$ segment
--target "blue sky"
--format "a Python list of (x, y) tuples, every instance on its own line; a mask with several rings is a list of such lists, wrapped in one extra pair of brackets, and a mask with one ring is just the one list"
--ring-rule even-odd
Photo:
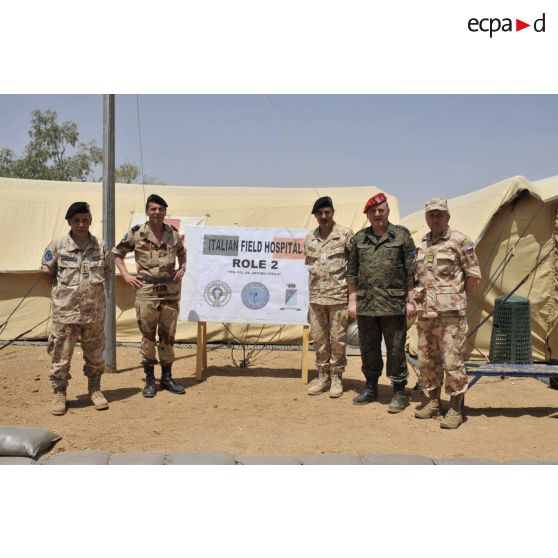
[[(116, 155), (118, 164), (127, 161), (140, 164), (137, 101), (139, 105), (144, 172), (168, 184), (184, 185), (277, 186), (317, 186), (324, 195), (328, 186), (375, 185), (398, 197), (402, 216), (421, 208), (426, 200), (433, 196), (454, 197), (520, 173), (532, 180), (558, 174), (558, 95), (271, 95), (267, 97), (276, 118), (261, 95), (116, 95)], [(60, 121), (71, 120), (77, 122), (81, 141), (95, 140), (102, 146), (102, 95), (0, 95), (0, 147), (9, 147), (19, 154), (26, 143), (31, 109), (52, 109), (57, 110)]]

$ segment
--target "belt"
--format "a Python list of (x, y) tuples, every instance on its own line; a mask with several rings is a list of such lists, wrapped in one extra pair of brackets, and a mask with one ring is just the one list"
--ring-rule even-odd
[(168, 276), (164, 276), (160, 277), (143, 274), (141, 276), (144, 283), (149, 284), (167, 284), (172, 282), (172, 278)]

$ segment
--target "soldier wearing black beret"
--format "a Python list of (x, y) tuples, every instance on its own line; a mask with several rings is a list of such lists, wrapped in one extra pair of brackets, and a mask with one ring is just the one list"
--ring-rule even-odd
[(146, 204), (146, 212), (150, 203), (152, 203), (157, 204), (163, 206), (165, 209), (169, 207), (168, 206), (167, 202), (161, 197), (155, 194), (151, 194), (147, 199)]
[(347, 306), (348, 296), (346, 277), (347, 259), (353, 234), (350, 229), (334, 222), (334, 209), (332, 200), (328, 195), (320, 198), (313, 205), (312, 212), (319, 226), (307, 235), (305, 241), (305, 261), (309, 274), (309, 309), (308, 318), (311, 326), (316, 356), (316, 365), (318, 372), (318, 377), (308, 389), (308, 395), (318, 395), (328, 390), (331, 398), (341, 397), (343, 391), (342, 378), (346, 364), (346, 339), (348, 320)]
[[(142, 335), (142, 343), (140, 353), (147, 380), (142, 395), (153, 398), (156, 394), (154, 365), (159, 362), (162, 369), (160, 388), (176, 394), (184, 393), (184, 388), (172, 379), (171, 368), (175, 358), (173, 346), (178, 317), (181, 281), (185, 273), (186, 259), (186, 251), (180, 239), (178, 231), (171, 225), (164, 223), (168, 205), (163, 198), (153, 193), (146, 200), (146, 214), (148, 221), (142, 225), (133, 226), (112, 251), (114, 261), (125, 282), (136, 290), (136, 299), (135, 306), (137, 319)], [(130, 251), (134, 252), (137, 270), (137, 275), (131, 275), (128, 271), (123, 259)], [(177, 260), (179, 268), (175, 268)]]
[(313, 207), (311, 212), (314, 216), (320, 209), (328, 207), (331, 208), (332, 212), (334, 211), (333, 203), (331, 198), (329, 196), (319, 197), (316, 201), (313, 206)]
[(105, 307), (104, 283), (111, 273), (110, 254), (106, 245), (89, 232), (92, 221), (89, 203), (81, 201), (72, 203), (65, 214), (70, 230), (67, 234), (52, 241), (44, 252), (41, 263), (41, 270), (49, 274), (52, 281), (52, 326), (49, 336), (48, 351), (52, 358), (50, 378), (54, 393), (51, 406), (51, 414), (62, 415), (66, 412), (67, 389), (70, 378), (70, 366), (75, 345), (79, 337), (85, 363), (83, 370), (88, 379), (88, 389), (91, 400), (97, 410), (108, 409), (108, 403), (100, 388), (101, 377), (105, 369), (103, 353), (105, 341), (104, 329)]
[(79, 213), (87, 213), (91, 214), (90, 207), (87, 202), (79, 201), (81, 202), (75, 202), (71, 204), (67, 210), (65, 217), (66, 220), (70, 220), (73, 216)]

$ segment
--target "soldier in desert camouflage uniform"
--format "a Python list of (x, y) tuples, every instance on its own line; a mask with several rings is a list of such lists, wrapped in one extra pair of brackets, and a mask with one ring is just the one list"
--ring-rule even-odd
[(334, 209), (331, 197), (321, 197), (314, 204), (312, 212), (318, 222), (319, 226), (307, 235), (305, 241), (305, 260), (309, 274), (309, 321), (311, 325), (316, 357), (316, 364), (318, 371), (318, 378), (308, 389), (308, 394), (316, 395), (328, 389), (330, 397), (339, 397), (343, 394), (342, 377), (346, 364), (347, 306), (348, 296), (346, 278), (347, 259), (353, 234), (350, 229), (334, 222)]
[(432, 418), (440, 413), (440, 400), (444, 371), (446, 375), (446, 391), (450, 396), (450, 408), (441, 423), (442, 428), (456, 428), (463, 422), (462, 409), (463, 396), (467, 388), (467, 378), (463, 360), (463, 354), (468, 332), (466, 316), (467, 298), (479, 282), (481, 273), (472, 241), (465, 235), (447, 226), (450, 216), (446, 200), (433, 198), (425, 206), (426, 221), (431, 231), (423, 237), (417, 251), (415, 300), (418, 316), (417, 325), (419, 337), (418, 342), (418, 364), (422, 389), (429, 399), (426, 405), (414, 413), (417, 418)]
[(413, 266), (415, 245), (407, 228), (389, 223), (389, 207), (385, 193), (379, 193), (368, 200), (364, 209), (371, 226), (356, 233), (353, 239), (348, 263), (347, 278), (349, 290), (349, 318), (357, 317), (363, 372), (366, 379), (366, 389), (352, 400), (356, 404), (365, 404), (376, 400), (378, 393), (378, 381), (383, 368), (381, 349), (382, 336), (384, 337), (387, 351), (387, 374), (393, 385), (393, 396), (388, 409), (389, 413), (398, 413), (407, 406), (404, 391), (408, 375), (404, 351), (406, 332), (406, 316), (415, 316), (415, 309), (412, 301), (414, 294), (413, 287), (414, 283)]
[(65, 217), (71, 229), (69, 233), (52, 241), (44, 252), (41, 263), (41, 269), (52, 277), (52, 328), (49, 336), (48, 351), (52, 356), (51, 372), (50, 377), (54, 392), (51, 408), (52, 414), (63, 415), (66, 411), (66, 395), (68, 382), (71, 377), (70, 372), (71, 359), (77, 339), (80, 338), (85, 364), (83, 370), (88, 379), (88, 390), (95, 408), (99, 410), (108, 408), (108, 403), (100, 389), (100, 380), (105, 368), (103, 353), (105, 341), (104, 329), (105, 311), (104, 281), (110, 276), (111, 270), (110, 254), (104, 242), (89, 233), (92, 218), (89, 206), (86, 202), (75, 202), (68, 209)]
[[(132, 227), (112, 250), (115, 263), (126, 282), (136, 290), (135, 308), (139, 327), (142, 334), (142, 344), (140, 352), (147, 380), (142, 394), (146, 397), (156, 396), (154, 366), (157, 362), (156, 353), (157, 348), (162, 371), (160, 387), (176, 394), (184, 394), (184, 388), (173, 380), (171, 370), (175, 356), (173, 347), (178, 317), (181, 280), (185, 273), (186, 253), (178, 232), (173, 226), (164, 223), (167, 205), (164, 199), (154, 193), (147, 198), (146, 211), (148, 222)], [(133, 276), (129, 273), (123, 259), (130, 251), (134, 251), (138, 275)], [(176, 259), (180, 269), (175, 269)], [(156, 340), (157, 332), (159, 336), (158, 345)]]

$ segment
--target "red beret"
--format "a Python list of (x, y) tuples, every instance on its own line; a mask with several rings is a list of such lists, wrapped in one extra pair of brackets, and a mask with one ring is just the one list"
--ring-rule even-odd
[(367, 213), (368, 209), (372, 207), (374, 207), (383, 203), (387, 202), (387, 198), (385, 194), (384, 193), (380, 192), (369, 199), (366, 204), (364, 208), (363, 213)]

